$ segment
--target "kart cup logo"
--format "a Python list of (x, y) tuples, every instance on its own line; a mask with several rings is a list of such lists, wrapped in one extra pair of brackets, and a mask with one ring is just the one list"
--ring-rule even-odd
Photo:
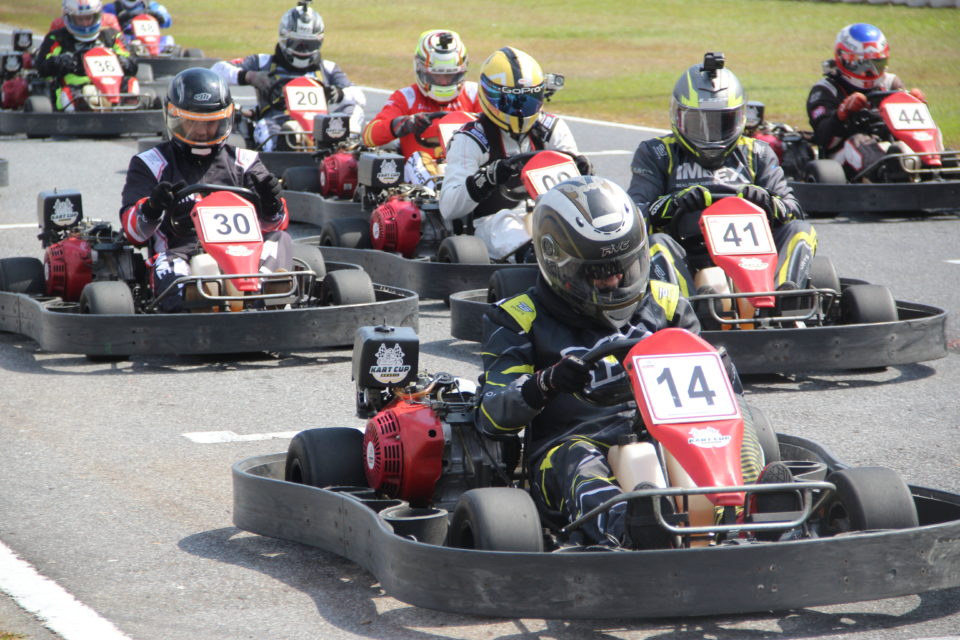
[(758, 258), (752, 257), (743, 257), (739, 263), (740, 267), (745, 270), (756, 271), (763, 271), (768, 265), (768, 263)]
[(18, 54), (11, 54), (3, 56), (3, 70), (11, 74), (20, 71), (22, 67), (22, 54), (16, 53)]
[(698, 428), (694, 427), (689, 431), (688, 443), (699, 448), (721, 448), (727, 446), (731, 440), (731, 436), (723, 434), (714, 427), (710, 427)]
[(349, 130), (346, 124), (346, 119), (339, 117), (329, 118), (326, 134), (329, 138), (336, 139), (344, 138), (348, 134)]
[(62, 227), (68, 227), (75, 223), (78, 219), (79, 213), (75, 208), (72, 202), (68, 199), (57, 199), (53, 206), (53, 212), (50, 218), (51, 222)]
[(250, 255), (254, 252), (252, 250), (242, 245), (230, 245), (226, 250), (226, 254), (237, 257), (245, 257)]
[(388, 348), (385, 344), (381, 344), (376, 353), (377, 363), (369, 369), (369, 373), (376, 380), (384, 384), (389, 384), (404, 379), (410, 370), (411, 366), (404, 363), (404, 353), (399, 343), (396, 343), (393, 348)]
[(391, 159), (386, 159), (381, 164), (376, 178), (383, 184), (392, 184), (398, 181), (400, 177), (400, 172), (397, 162)]

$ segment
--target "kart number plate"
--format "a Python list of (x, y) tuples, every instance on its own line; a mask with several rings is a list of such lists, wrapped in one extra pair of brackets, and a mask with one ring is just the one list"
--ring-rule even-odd
[(707, 238), (711, 245), (714, 255), (752, 255), (776, 253), (775, 247), (766, 216), (759, 213), (749, 213), (747, 214), (704, 215), (703, 217)]
[(580, 175), (575, 163), (571, 160), (544, 167), (530, 169), (526, 169), (525, 173), (533, 188), (536, 192), (534, 197), (538, 196), (547, 191), (560, 182)]
[(327, 105), (323, 89), (318, 85), (311, 83), (311, 85), (299, 84), (295, 86), (287, 85), (284, 89), (287, 104), (290, 111), (309, 112), (326, 111)]
[(936, 127), (927, 105), (921, 102), (902, 102), (892, 103), (888, 102), (883, 105), (890, 122), (895, 130), (905, 130), (932, 129)]
[(153, 19), (148, 18), (144, 19), (133, 19), (133, 32), (138, 37), (160, 36), (160, 28), (158, 22)]
[(89, 55), (84, 58), (89, 74), (95, 77), (122, 76), (123, 72), (118, 60), (115, 55), (105, 55), (89, 56)]
[(205, 242), (210, 243), (225, 243), (256, 242), (262, 240), (259, 224), (253, 207), (229, 206), (222, 207), (198, 207), (197, 212)]
[(701, 422), (728, 419), (739, 417), (740, 412), (725, 370), (718, 353), (695, 353), (691, 354), (647, 355), (634, 356), (633, 362), (637, 372), (639, 383), (653, 422), (661, 424)]

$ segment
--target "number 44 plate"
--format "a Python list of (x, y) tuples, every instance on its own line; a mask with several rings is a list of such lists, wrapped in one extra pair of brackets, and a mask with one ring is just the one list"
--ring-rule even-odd
[(715, 421), (740, 417), (739, 407), (719, 354), (706, 352), (657, 355), (634, 355), (633, 361), (642, 394), (649, 411), (649, 418), (656, 424), (670, 424)]

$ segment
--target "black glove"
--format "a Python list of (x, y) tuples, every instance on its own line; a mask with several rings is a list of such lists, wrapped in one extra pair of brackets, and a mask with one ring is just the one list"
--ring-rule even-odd
[(578, 170), (582, 176), (593, 175), (593, 167), (591, 162), (587, 156), (581, 154), (575, 156), (573, 158)]
[(270, 92), (275, 80), (268, 72), (247, 70), (244, 73), (243, 79), (244, 83), (252, 86), (259, 91), (266, 94)]
[(708, 189), (700, 185), (695, 185), (683, 190), (672, 196), (673, 214), (675, 216), (681, 213), (687, 213), (701, 211), (712, 203), (712, 198)]
[(171, 207), (175, 201), (175, 193), (184, 187), (185, 183), (181, 182), (174, 184), (167, 181), (162, 181), (154, 186), (147, 201), (142, 204), (140, 208), (140, 214), (145, 220), (155, 223), (160, 220), (165, 210)]
[(137, 71), (137, 62), (132, 56), (117, 56), (120, 66), (125, 76), (135, 76)]
[(558, 362), (537, 372), (522, 385), (521, 393), (525, 401), (532, 407), (543, 407), (549, 398), (561, 393), (573, 393), (582, 391), (591, 379), (590, 370), (581, 358), (571, 355), (566, 355)]
[(763, 209), (772, 220), (782, 221), (786, 219), (786, 211), (783, 204), (767, 190), (756, 185), (746, 185), (741, 190), (739, 195), (744, 199), (753, 203)]
[(343, 101), (344, 95), (343, 89), (334, 85), (324, 85), (324, 93), (327, 103), (339, 103)]
[(82, 58), (73, 52), (66, 52), (58, 55), (55, 60), (56, 66), (59, 72), (63, 75), (77, 72), (77, 67), (81, 62)]
[(433, 121), (447, 114), (447, 112), (429, 112), (395, 117), (391, 122), (391, 132), (398, 138), (411, 134), (419, 136), (431, 125)]
[(281, 188), (279, 181), (272, 173), (268, 173), (264, 176), (252, 175), (250, 179), (252, 185), (252, 189), (256, 192), (260, 199), (262, 208), (262, 217), (266, 219), (274, 219), (282, 212), (282, 202), (280, 198)]

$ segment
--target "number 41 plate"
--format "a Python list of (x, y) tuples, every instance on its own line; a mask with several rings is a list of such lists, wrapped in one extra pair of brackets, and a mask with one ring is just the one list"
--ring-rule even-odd
[(653, 422), (659, 424), (701, 422), (736, 418), (740, 416), (739, 406), (718, 353), (693, 353), (643, 356), (635, 356), (633, 362), (637, 372), (642, 392)]

